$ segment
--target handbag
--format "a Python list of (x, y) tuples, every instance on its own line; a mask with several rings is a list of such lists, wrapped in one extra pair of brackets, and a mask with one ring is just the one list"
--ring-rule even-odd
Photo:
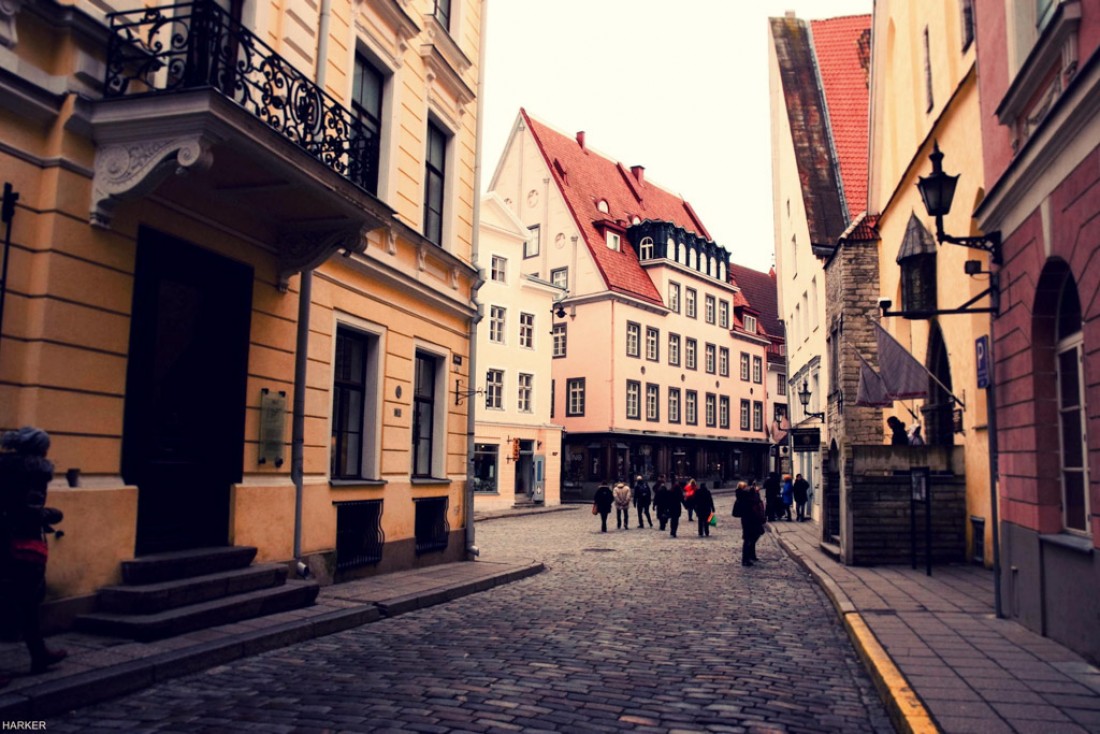
[(592, 511), (592, 515), (594, 515), (598, 514), (597, 504), (593, 503), (591, 513)]
[(708, 517), (707, 522), (709, 526), (716, 527), (717, 525), (717, 518), (715, 513), (711, 512)]

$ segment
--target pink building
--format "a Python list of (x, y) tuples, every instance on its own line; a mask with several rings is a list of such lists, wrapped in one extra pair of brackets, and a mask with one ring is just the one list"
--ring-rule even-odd
[(562, 314), (553, 320), (553, 420), (565, 426), (562, 500), (588, 498), (598, 484), (618, 477), (684, 475), (714, 483), (761, 475), (767, 465), (769, 412), (766, 383), (769, 332), (731, 274), (730, 253), (713, 241), (689, 203), (648, 181), (642, 166), (627, 167), (587, 147), (584, 133), (563, 135), (521, 111), (489, 188), (515, 211), (531, 233), (521, 270), (567, 288)]
[(986, 192), (974, 215), (985, 233), (1001, 232), (1004, 264), (999, 268), (1001, 305), (994, 327), (995, 379), (998, 429), (1001, 532), (1002, 605), (1006, 615), (1069, 646), (1095, 661), (1100, 660), (1100, 592), (1100, 388), (1100, 269), (1095, 260), (1100, 248), (1100, 7), (1098, 0), (1044, 0), (1014, 3), (976, 0), (977, 49)]

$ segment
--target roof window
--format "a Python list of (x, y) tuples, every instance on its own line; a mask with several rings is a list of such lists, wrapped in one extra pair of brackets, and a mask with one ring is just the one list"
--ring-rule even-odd
[(608, 202), (604, 199), (600, 199), (596, 204), (597, 209), (601, 212), (607, 214), (609, 213), (609, 206)]

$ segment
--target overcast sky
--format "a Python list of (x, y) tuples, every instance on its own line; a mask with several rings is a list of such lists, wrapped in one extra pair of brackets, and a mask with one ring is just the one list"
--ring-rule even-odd
[(730, 250), (734, 262), (765, 272), (773, 263), (767, 18), (791, 10), (806, 20), (872, 12), (871, 0), (487, 0), (486, 74), (484, 95), (483, 186), (487, 188), (520, 107), (567, 135), (584, 129), (588, 146), (627, 166), (644, 165), (647, 179), (690, 202), (716, 242)]

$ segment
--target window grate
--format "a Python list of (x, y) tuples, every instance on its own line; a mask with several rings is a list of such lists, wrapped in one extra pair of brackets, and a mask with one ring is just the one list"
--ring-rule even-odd
[(448, 501), (447, 497), (415, 499), (415, 529), (416, 551), (417, 555), (430, 552), (447, 550), (450, 529), (447, 519)]
[(334, 503), (337, 509), (336, 560), (337, 570), (341, 571), (381, 562), (385, 537), (381, 526), (382, 500), (359, 501)]

